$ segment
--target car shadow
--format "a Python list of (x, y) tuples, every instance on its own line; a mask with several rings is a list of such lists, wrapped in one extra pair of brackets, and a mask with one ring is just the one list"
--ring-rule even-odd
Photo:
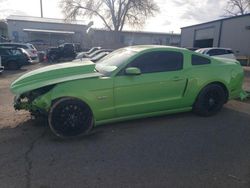
[(136, 132), (145, 131), (157, 132), (157, 129), (168, 130), (185, 131), (189, 131), (189, 127), (193, 130), (197, 129), (197, 131), (208, 130), (211, 128), (214, 129), (224, 129), (227, 125), (227, 117), (230, 116), (239, 119), (243, 116), (250, 120), (250, 116), (239, 112), (232, 109), (223, 108), (221, 112), (214, 116), (210, 117), (203, 117), (197, 116), (191, 112), (167, 115), (162, 116), (145, 118), (114, 123), (109, 123), (95, 127), (89, 134), (83, 136), (65, 139), (60, 138), (55, 136), (50, 130), (47, 120), (43, 118), (39, 119), (30, 119), (17, 125), (17, 126), (13, 128), (9, 127), (0, 129), (0, 135), (4, 132), (9, 132), (10, 135), (16, 132), (21, 131), (25, 137), (26, 134), (31, 135), (35, 135), (40, 133), (44, 131), (45, 133), (43, 138), (49, 141), (54, 142), (62, 143), (73, 142), (80, 142), (84, 140), (92, 141), (95, 140), (95, 141), (104, 139), (111, 135), (115, 137), (120, 136), (126, 134), (132, 134)]

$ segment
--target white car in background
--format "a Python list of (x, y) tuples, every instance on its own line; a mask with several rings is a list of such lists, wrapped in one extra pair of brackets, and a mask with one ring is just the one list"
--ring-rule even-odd
[(0, 58), (0, 73), (4, 71), (4, 66), (2, 66), (1, 59), (1, 55)]
[(196, 52), (197, 52), (205, 55), (217, 57), (232, 59), (236, 59), (236, 55), (235, 57), (233, 50), (232, 52), (232, 49), (228, 48), (202, 48), (195, 51)]
[(31, 44), (29, 43), (0, 43), (0, 47), (8, 47), (21, 48), (27, 51), (31, 59), (31, 62), (38, 63), (39, 61), (37, 49)]

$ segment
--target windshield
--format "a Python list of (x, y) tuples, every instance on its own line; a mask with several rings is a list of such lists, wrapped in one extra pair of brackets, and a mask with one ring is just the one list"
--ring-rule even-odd
[(119, 67), (127, 60), (131, 57), (136, 54), (136, 51), (131, 51), (133, 50), (122, 48), (124, 49), (119, 49), (115, 51), (104, 57), (104, 58), (97, 62), (96, 67), (95, 67), (97, 71), (105, 75), (109, 75)]

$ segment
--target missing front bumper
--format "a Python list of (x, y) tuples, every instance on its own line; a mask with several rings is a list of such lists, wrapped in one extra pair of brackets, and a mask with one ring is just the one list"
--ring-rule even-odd
[(241, 95), (239, 96), (241, 101), (243, 101), (249, 98), (250, 98), (250, 91), (243, 91), (239, 94)]

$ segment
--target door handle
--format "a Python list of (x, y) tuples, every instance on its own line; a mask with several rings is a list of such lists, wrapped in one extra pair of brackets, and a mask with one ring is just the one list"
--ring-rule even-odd
[(181, 77), (175, 76), (177, 77), (173, 77), (172, 80), (175, 81), (179, 81), (184, 79)]

